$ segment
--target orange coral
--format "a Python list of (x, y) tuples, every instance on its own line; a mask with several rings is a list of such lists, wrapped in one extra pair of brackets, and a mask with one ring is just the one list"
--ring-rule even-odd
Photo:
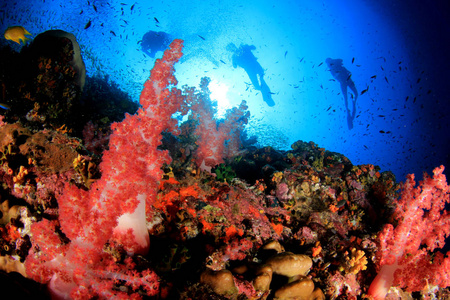
[(283, 226), (284, 225), (280, 224), (271, 223), (272, 226), (275, 232), (276, 232), (280, 237), (283, 231)]
[(195, 198), (198, 198), (200, 188), (199, 188), (197, 184), (190, 186), (181, 189), (179, 193), (181, 197), (185, 198), (191, 196)]
[(242, 236), (244, 234), (243, 230), (238, 228), (238, 229), (233, 225), (225, 229), (225, 233), (226, 235), (224, 239), (225, 242), (228, 242), (229, 240), (237, 235)]
[(312, 256), (315, 257), (317, 256), (321, 253), (322, 249), (322, 248), (319, 241), (317, 243), (316, 241), (315, 247), (312, 248)]

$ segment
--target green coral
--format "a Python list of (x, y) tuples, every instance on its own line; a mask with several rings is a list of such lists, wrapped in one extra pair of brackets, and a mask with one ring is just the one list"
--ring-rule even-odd
[(234, 171), (231, 167), (231, 166), (225, 164), (221, 164), (217, 166), (213, 171), (216, 175), (216, 178), (218, 181), (230, 183), (232, 179), (233, 179), (236, 177), (236, 173)]

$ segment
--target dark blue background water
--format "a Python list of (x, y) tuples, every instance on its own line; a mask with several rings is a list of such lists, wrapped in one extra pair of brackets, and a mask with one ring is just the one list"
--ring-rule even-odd
[[(137, 101), (143, 85), (155, 60), (142, 52), (140, 42), (147, 30), (162, 31), (185, 40), (185, 57), (177, 66), (177, 76), (180, 85), (198, 86), (201, 76), (211, 77), (212, 98), (218, 100), (220, 111), (246, 100), (252, 115), (248, 128), (249, 132), (258, 136), (260, 146), (271, 145), (285, 150), (296, 140), (314, 141), (321, 147), (345, 154), (355, 164), (371, 163), (394, 172), (399, 180), (403, 181), (406, 174), (428, 172), (440, 164), (449, 165), (449, 93), (450, 13), (448, 1), (413, 1), (337, 0), (315, 1), (300, 0), (290, 1), (218, 1), (79, 1), (3, 1), (0, 7), (0, 28), (3, 32), (8, 26), (21, 25), (34, 35), (49, 29), (61, 29), (73, 33), (79, 41), (89, 76), (107, 75)], [(225, 47), (230, 43), (255, 45), (254, 54), (265, 71), (265, 79), (272, 92), (275, 106), (269, 107), (262, 99), (261, 93), (252, 86), (243, 68), (233, 68), (230, 54)], [(326, 57), (343, 59), (344, 66), (350, 71), (359, 93), (367, 89), (357, 100), (354, 127), (349, 131), (344, 101), (338, 82), (334, 81), (325, 61)], [(19, 51), (18, 45), (2, 40), (2, 43), (9, 43)]]

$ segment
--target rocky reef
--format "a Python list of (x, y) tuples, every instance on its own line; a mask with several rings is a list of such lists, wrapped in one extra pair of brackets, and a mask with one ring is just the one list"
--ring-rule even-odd
[[(243, 142), (236, 154), (228, 157), (209, 172), (196, 165), (197, 137), (195, 130), (198, 120), (191, 119), (181, 124), (177, 135), (164, 131), (161, 149), (169, 152), (172, 162), (163, 165), (163, 175), (159, 182), (156, 199), (146, 211), (150, 248), (147, 254), (130, 254), (122, 244), (111, 240), (103, 246), (104, 261), (109, 260), (105, 272), (119, 272), (113, 266), (126, 266), (127, 271), (120, 277), (96, 273), (109, 282), (111, 294), (96, 293), (95, 299), (118, 293), (124, 298), (165, 299), (275, 299), (282, 300), (369, 299), (368, 289), (380, 267), (377, 253), (381, 248), (377, 235), (386, 223), (396, 223), (394, 213), (400, 187), (393, 174), (371, 164), (354, 166), (344, 155), (326, 150), (312, 142), (296, 141), (287, 152), (268, 147), (256, 148)], [(1, 283), (20, 297), (51, 298), (46, 284), (39, 284), (27, 278), (31, 272), (24, 263), (31, 252), (39, 254), (35, 241), (49, 239), (63, 249), (71, 240), (61, 227), (59, 200), (69, 184), (87, 192), (102, 175), (101, 161), (108, 146), (111, 123), (121, 121), (125, 113), (134, 113), (139, 107), (115, 86), (103, 78), (87, 78), (82, 88), (73, 61), (73, 41), (64, 37), (58, 41), (60, 51), (50, 56), (32, 54), (33, 44), (18, 54), (5, 47), (0, 50), (2, 101), (11, 108), (3, 111), (0, 129), (0, 255)], [(418, 299), (425, 297), (450, 298), (449, 289), (433, 286), (413, 292), (393, 286), (385, 299)], [(139, 273), (141, 277), (152, 276), (151, 280), (130, 285), (128, 277)], [(47, 225), (47, 237), (38, 236), (38, 224)], [(82, 294), (77, 294), (80, 299), (92, 298)], [(20, 65), (19, 71), (10, 62)]]

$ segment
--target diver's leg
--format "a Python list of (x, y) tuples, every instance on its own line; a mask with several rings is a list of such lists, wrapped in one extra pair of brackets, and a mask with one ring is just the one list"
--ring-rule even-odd
[(354, 101), (355, 103), (358, 97), (358, 94), (355, 84), (351, 79), (348, 83), (349, 88), (351, 89), (355, 96)]
[(261, 88), (261, 92), (263, 97), (263, 100), (271, 107), (275, 105), (275, 103), (273, 99), (272, 98), (272, 93), (270, 90), (270, 89), (265, 81), (262, 76), (260, 76), (261, 84), (260, 83)]
[(258, 78), (256, 73), (251, 72), (247, 72), (250, 79), (253, 85), (256, 90), (260, 90), (261, 88), (261, 86), (260, 86)]
[(345, 107), (347, 111), (349, 110), (348, 107), (348, 101), (347, 88), (347, 84), (343, 83), (341, 83), (341, 90), (344, 97), (345, 103)]

